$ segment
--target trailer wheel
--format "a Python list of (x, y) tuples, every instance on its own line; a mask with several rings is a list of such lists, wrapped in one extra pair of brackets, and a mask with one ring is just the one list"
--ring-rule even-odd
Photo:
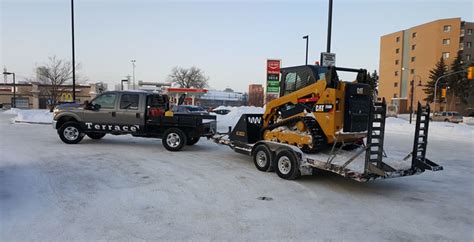
[(301, 175), (298, 165), (297, 159), (294, 153), (294, 152), (291, 151), (287, 149), (283, 149), (278, 152), (275, 158), (276, 167), (275, 169), (278, 176), (283, 179), (289, 180), (293, 180), (297, 178)]
[(200, 141), (200, 137), (195, 137), (193, 138), (188, 138), (186, 144), (187, 145), (189, 145), (190, 146), (195, 144), (198, 143), (199, 139)]
[(162, 141), (163, 145), (167, 150), (172, 151), (177, 151), (181, 150), (186, 143), (187, 141), (185, 133), (179, 129), (175, 128), (170, 128), (165, 131), (163, 135)]
[(62, 141), (67, 144), (74, 144), (78, 143), (83, 139), (84, 135), (85, 135), (80, 126), (78, 122), (70, 121), (63, 124), (58, 131), (59, 136)]
[(272, 163), (273, 157), (272, 153), (268, 147), (264, 144), (259, 144), (255, 149), (253, 153), (253, 157), (254, 163), (257, 169), (264, 172), (271, 171), (273, 168)]
[(96, 139), (95, 140), (103, 138), (106, 134), (107, 133), (86, 133), (87, 136), (92, 139)]

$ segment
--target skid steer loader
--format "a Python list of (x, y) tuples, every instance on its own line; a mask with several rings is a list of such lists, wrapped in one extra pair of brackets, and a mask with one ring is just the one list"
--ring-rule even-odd
[[(227, 134), (218, 134), (212, 138), (217, 143), (228, 145), (235, 151), (253, 156), (255, 165), (260, 171), (269, 171), (275, 169), (277, 174), (283, 179), (293, 179), (302, 174), (312, 174), (313, 169), (326, 170), (359, 181), (366, 181), (376, 179), (419, 174), (427, 170), (437, 171), (443, 168), (425, 157), (426, 153), (430, 108), (419, 103), (413, 149), (404, 160), (412, 158), (411, 164), (408, 168), (397, 169), (385, 163), (384, 141), (386, 110), (385, 100), (378, 102), (373, 100), (366, 70), (340, 67), (325, 67), (316, 65), (281, 68), (280, 97), (267, 103), (263, 114), (244, 114), (233, 129)], [(356, 81), (351, 82), (340, 81), (337, 71), (357, 73)], [(360, 170), (349, 169), (351, 163), (357, 160), (365, 151), (365, 159), (360, 162), (364, 165)], [(336, 161), (342, 151), (347, 159)]]

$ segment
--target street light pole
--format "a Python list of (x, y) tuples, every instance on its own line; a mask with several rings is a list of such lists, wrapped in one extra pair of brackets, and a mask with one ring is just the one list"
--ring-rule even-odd
[(462, 71), (458, 71), (450, 73), (443, 75), (436, 79), (438, 80), (435, 81), (434, 98), (433, 96), (434, 106), (434, 110), (436, 111), (437, 94), (437, 87), (438, 81), (445, 77), (460, 73), (464, 72), (468, 72), (465, 70), (460, 70)]
[(414, 83), (415, 81), (415, 77), (419, 77), (420, 78), (419, 82), (421, 83), (421, 77), (419, 75), (415, 75), (411, 81), (410, 83), (411, 87), (411, 95), (410, 112), (410, 118), (409, 122), (411, 125), (412, 121), (412, 117), (414, 110), (413, 111), (413, 106), (415, 91), (415, 87)]
[(135, 90), (135, 64), (136, 60), (131, 60), (132, 64), (133, 72), (133, 90)]
[(11, 72), (8, 72), (4, 71), (3, 74), (6, 75), (13, 75), (13, 100), (11, 106), (14, 108), (16, 108), (16, 78), (15, 73)]
[(75, 85), (75, 45), (74, 26), (74, 0), (71, 0), (71, 19), (72, 37), (72, 82), (73, 80), (72, 87), (72, 92), (73, 102), (77, 101), (76, 100)]
[(16, 108), (16, 76), (14, 72), (13, 74), (13, 100), (14, 108)]
[(333, 4), (333, 0), (329, 0), (328, 20), (328, 25), (327, 42), (327, 53), (330, 53), (331, 51), (331, 40), (332, 22), (332, 14)]
[(308, 65), (308, 53), (309, 39), (309, 35), (303, 36), (303, 39), (306, 39), (306, 58), (305, 65)]
[(412, 80), (410, 81), (411, 89), (411, 95), (410, 110), (409, 122), (411, 125), (412, 121), (413, 108), (414, 90), (414, 80)]

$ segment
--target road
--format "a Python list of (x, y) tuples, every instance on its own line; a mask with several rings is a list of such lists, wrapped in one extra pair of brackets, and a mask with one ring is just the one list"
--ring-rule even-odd
[[(79, 145), (64, 145), (50, 125), (11, 124), (12, 115), (0, 114), (1, 147), (0, 152), (0, 241), (49, 240), (190, 240), (204, 239), (221, 240), (312, 240), (317, 239), (354, 240), (464, 240), (473, 240), (474, 211), (473, 140), (457, 140), (430, 139), (429, 157), (445, 167), (444, 171), (434, 173), (429, 172), (416, 176), (362, 183), (358, 183), (330, 174), (307, 176), (295, 181), (282, 180), (273, 173), (258, 172), (248, 157), (235, 153), (226, 147), (217, 145), (205, 140), (178, 153), (167, 152), (161, 145), (161, 140), (108, 135), (102, 140), (84, 139)], [(388, 150), (410, 149), (412, 140), (411, 135), (388, 133), (386, 143)]]

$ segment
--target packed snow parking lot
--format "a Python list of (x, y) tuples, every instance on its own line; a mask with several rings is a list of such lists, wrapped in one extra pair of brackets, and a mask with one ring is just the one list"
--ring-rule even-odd
[[(22, 112), (9, 112), (0, 113), (1, 146), (0, 181), (1, 241), (30, 240), (155, 240), (159, 239), (178, 240), (204, 239), (225, 240), (257, 239), (280, 240), (342, 239), (347, 240), (473, 240), (474, 212), (472, 205), (474, 198), (474, 165), (474, 127), (461, 124), (431, 123), (427, 156), (445, 168), (439, 172), (426, 172), (421, 175), (363, 183), (359, 183), (328, 173), (306, 176), (294, 181), (281, 180), (273, 173), (264, 173), (257, 170), (249, 157), (234, 152), (228, 148), (205, 140), (174, 153), (164, 150), (160, 140), (108, 135), (102, 140), (85, 139), (77, 145), (67, 145), (61, 142), (56, 132), (50, 125), (20, 123), (24, 121), (42, 121), (34, 123), (48, 123), (48, 113)], [(391, 118), (387, 120), (386, 149), (389, 156), (401, 157), (411, 150), (414, 127), (404, 120)], [(218, 117), (219, 129), (223, 130), (237, 120), (243, 110), (235, 109), (228, 115)]]

